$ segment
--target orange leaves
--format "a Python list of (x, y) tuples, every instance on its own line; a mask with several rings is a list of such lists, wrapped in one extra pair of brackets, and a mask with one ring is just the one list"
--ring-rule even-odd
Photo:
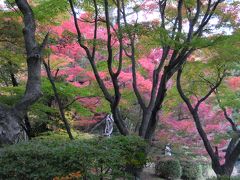
[(82, 176), (80, 172), (81, 171), (76, 171), (78, 172), (70, 173), (69, 175), (62, 177), (54, 177), (53, 180), (70, 180), (80, 178)]

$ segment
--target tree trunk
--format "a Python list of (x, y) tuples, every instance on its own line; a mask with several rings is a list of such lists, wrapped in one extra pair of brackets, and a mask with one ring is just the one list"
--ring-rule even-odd
[(118, 108), (116, 107), (111, 107), (111, 111), (113, 115), (114, 121), (118, 129), (122, 135), (127, 135), (129, 134), (128, 130), (124, 124), (123, 124), (124, 122), (122, 118), (121, 114)]
[(20, 124), (21, 118), (19, 118), (16, 114), (13, 109), (6, 106), (0, 105), (0, 146), (2, 146), (4, 144), (13, 144), (18, 138), (21, 132), (21, 128)]
[(144, 139), (145, 139), (150, 142), (151, 141), (154, 134), (155, 130), (157, 126), (158, 116), (157, 117), (158, 110), (154, 111), (153, 111), (150, 118), (150, 122), (148, 124), (148, 128), (144, 137)]
[(21, 124), (27, 112), (28, 108), (38, 100), (41, 96), (41, 62), (42, 50), (44, 49), (46, 37), (40, 47), (35, 39), (35, 35), (36, 27), (34, 15), (32, 10), (29, 5), (27, 0), (15, 0), (16, 4), (23, 15), (23, 20), (24, 24), (23, 33), (24, 38), (27, 57), (27, 64), (28, 76), (25, 94), (21, 100), (11, 108), (0, 104), (0, 145), (5, 144), (12, 144), (19, 140), (22, 130)]
[(219, 167), (212, 165), (212, 167), (217, 176), (217, 179), (222, 180), (230, 179), (234, 166), (227, 166), (227, 167), (223, 165), (224, 166)]
[[(31, 126), (28, 116), (27, 112), (24, 116), (24, 123), (23, 121), (22, 126), (26, 133), (29, 139), (31, 139), (31, 138), (33, 135)], [(19, 85), (16, 78), (14, 73), (10, 70), (10, 75), (13, 88), (14, 87), (20, 86)], [(10, 60), (9, 64), (12, 69), (12, 67), (13, 66)]]
[(144, 138), (148, 127), (148, 125), (150, 121), (151, 116), (151, 112), (147, 110), (146, 110), (144, 111), (143, 112), (143, 113), (141, 125), (139, 129), (139, 136)]

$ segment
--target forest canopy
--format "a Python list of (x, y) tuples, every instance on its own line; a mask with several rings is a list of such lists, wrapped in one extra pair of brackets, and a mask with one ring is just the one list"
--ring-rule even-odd
[[(208, 0), (138, 0), (134, 1), (122, 0), (0, 0), (0, 163), (3, 168), (0, 172), (0, 178), (15, 178), (20, 177), (24, 179), (45, 178), (61, 178), (72, 174), (78, 178), (89, 179), (96, 177), (113, 179), (117, 177), (139, 177), (148, 161), (155, 164), (156, 177), (192, 179), (190, 172), (196, 172), (196, 178), (208, 178), (203, 167), (211, 169), (218, 178), (230, 176), (237, 167), (240, 151), (240, 118), (239, 114), (240, 102), (240, 63), (240, 33), (239, 29), (240, 17), (240, 1)], [(31, 154), (36, 151), (35, 155), (41, 159), (41, 152), (49, 158), (45, 163), (49, 164), (49, 175), (41, 170), (34, 175), (33, 166), (42, 166), (42, 162), (36, 163), (36, 159)], [(171, 154), (161, 152), (165, 148), (170, 148)], [(124, 162), (114, 162), (122, 156)], [(53, 142), (53, 150), (47, 147)], [(70, 168), (62, 171), (61, 166)], [(88, 160), (81, 157), (89, 158), (89, 164), (85, 165)], [(20, 166), (27, 170), (21, 172)], [(96, 153), (89, 149), (95, 148)], [(59, 166), (53, 165), (59, 161)], [(29, 167), (22, 167), (27, 163)], [(195, 170), (188, 170), (193, 166)], [(86, 139), (81, 136), (91, 137)], [(97, 157), (92, 155), (98, 153)], [(9, 158), (14, 154), (14, 158)], [(193, 162), (197, 160), (199, 164)]]

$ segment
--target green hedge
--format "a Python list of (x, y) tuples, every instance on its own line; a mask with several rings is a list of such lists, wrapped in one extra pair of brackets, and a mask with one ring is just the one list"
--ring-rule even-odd
[(180, 164), (182, 168), (182, 174), (181, 179), (186, 180), (194, 180), (201, 179), (202, 177), (202, 167), (200, 163), (190, 160), (182, 159), (180, 160)]
[(205, 178), (209, 178), (211, 175), (211, 171), (210, 173), (211, 169), (213, 172), (212, 168), (211, 164), (210, 164), (206, 162), (202, 162), (200, 161), (202, 168), (202, 176)]
[(16, 179), (20, 180), (22, 179), (26, 180), (31, 179), (52, 179), (55, 177), (61, 177), (66, 176), (69, 174), (78, 172), (83, 177), (90, 179), (95, 179), (100, 177), (104, 177), (112, 179), (116, 177), (129, 177), (129, 173), (126, 172), (126, 169), (141, 169), (146, 162), (146, 157), (144, 151), (146, 144), (143, 140), (134, 136), (123, 137), (125, 136), (117, 136), (110, 138), (96, 138), (81, 140), (80, 139), (71, 141), (64, 138), (50, 138), (36, 139), (31, 141), (10, 146), (1, 149), (0, 154), (0, 179)]
[(172, 157), (161, 157), (161, 159), (156, 163), (155, 170), (156, 175), (163, 178), (170, 179), (177, 179), (181, 177), (182, 173), (182, 168), (181, 168), (179, 160), (171, 158)]

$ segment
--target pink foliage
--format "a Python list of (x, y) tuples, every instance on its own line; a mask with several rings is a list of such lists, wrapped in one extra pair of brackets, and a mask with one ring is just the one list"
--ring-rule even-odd
[(240, 77), (230, 77), (232, 78), (228, 78), (227, 82), (231, 89), (236, 90), (240, 90)]
[[(178, 120), (179, 116), (174, 113), (169, 113), (165, 115), (161, 116), (161, 123), (165, 128), (156, 133), (156, 137), (160, 137), (164, 136), (168, 138), (169, 142), (174, 143), (179, 143), (182, 145), (198, 148), (194, 152), (200, 155), (208, 155), (204, 147), (202, 140), (198, 134), (194, 121), (186, 106), (185, 104), (178, 107), (182, 109), (181, 112), (184, 112), (184, 119)], [(217, 135), (226, 133), (227, 130), (230, 126), (229, 122), (225, 118), (223, 112), (220, 110), (216, 110), (210, 105), (204, 102), (199, 108), (199, 114), (201, 122), (206, 133), (211, 143), (213, 148), (217, 146), (219, 150), (219, 154), (221, 162), (224, 162), (224, 158), (225, 152), (222, 151), (226, 146), (228, 142), (227, 140), (223, 139), (216, 144), (215, 139)], [(228, 110), (229, 115), (231, 115), (231, 111)], [(178, 112), (175, 108), (174, 112)]]

